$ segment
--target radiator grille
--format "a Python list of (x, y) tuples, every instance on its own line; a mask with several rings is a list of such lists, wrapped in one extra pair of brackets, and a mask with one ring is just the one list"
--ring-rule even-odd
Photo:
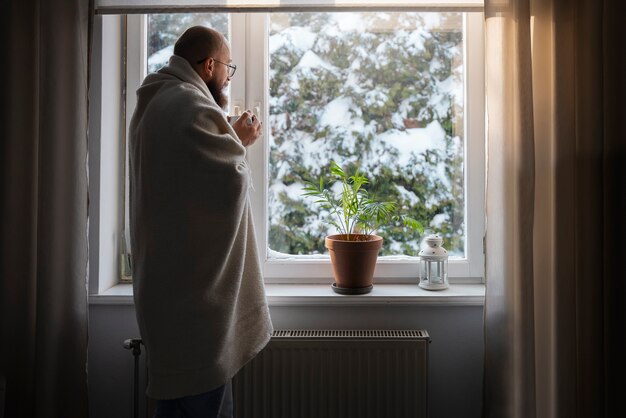
[(411, 418), (427, 416), (427, 394), (428, 332), (421, 330), (391, 331), (385, 330), (368, 331), (362, 330), (277, 330), (267, 347), (237, 375), (233, 382), (236, 418)]
[(362, 338), (375, 339), (380, 338), (385, 339), (392, 338), (397, 339), (407, 338), (411, 339), (420, 338), (430, 338), (425, 330), (275, 330), (272, 336), (273, 339), (290, 338), (345, 338), (349, 339), (354, 338)]

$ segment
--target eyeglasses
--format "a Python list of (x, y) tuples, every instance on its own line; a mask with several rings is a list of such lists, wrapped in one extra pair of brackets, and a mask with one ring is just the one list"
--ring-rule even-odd
[[(213, 59), (213, 60), (228, 67), (228, 78), (232, 78), (236, 72), (237, 66), (233, 64), (230, 64), (219, 61), (214, 58)], [(196, 62), (196, 63), (200, 64), (212, 57), (207, 57), (203, 59)]]

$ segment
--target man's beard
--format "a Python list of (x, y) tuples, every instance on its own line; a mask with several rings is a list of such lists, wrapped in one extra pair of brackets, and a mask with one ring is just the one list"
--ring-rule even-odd
[(226, 110), (228, 103), (228, 97), (224, 93), (224, 86), (220, 87), (215, 79), (211, 79), (206, 83), (208, 88), (216, 103), (222, 109)]

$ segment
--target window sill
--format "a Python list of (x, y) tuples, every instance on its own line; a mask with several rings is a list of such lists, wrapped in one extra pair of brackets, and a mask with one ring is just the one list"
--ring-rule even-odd
[[(395, 306), (410, 305), (480, 306), (484, 305), (485, 289), (485, 284), (452, 284), (449, 289), (437, 291), (428, 291), (420, 288), (415, 284), (375, 284), (373, 289), (369, 294), (361, 295), (341, 295), (334, 293), (329, 284), (266, 284), (266, 292), (269, 306), (289, 306), (316, 305), (320, 306), (391, 305)], [(89, 296), (89, 304), (124, 305), (133, 305), (132, 284), (119, 284), (99, 294)]]

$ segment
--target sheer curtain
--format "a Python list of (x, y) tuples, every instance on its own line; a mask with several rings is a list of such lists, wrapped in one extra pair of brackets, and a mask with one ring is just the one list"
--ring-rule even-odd
[(0, 69), (1, 106), (0, 117), (0, 223), (0, 379), (6, 383), (4, 418), (52, 417), (87, 417), (87, 411), (87, 273), (87, 109), (89, 0), (21, 0), (0, 2), (0, 42), (2, 54)]
[(485, 0), (488, 134), (486, 268), (484, 417), (607, 417), (626, 416), (626, 407), (618, 388), (624, 387), (626, 318), (625, 291), (626, 207), (623, 196), (626, 191), (626, 84), (626, 16), (622, 0)]

